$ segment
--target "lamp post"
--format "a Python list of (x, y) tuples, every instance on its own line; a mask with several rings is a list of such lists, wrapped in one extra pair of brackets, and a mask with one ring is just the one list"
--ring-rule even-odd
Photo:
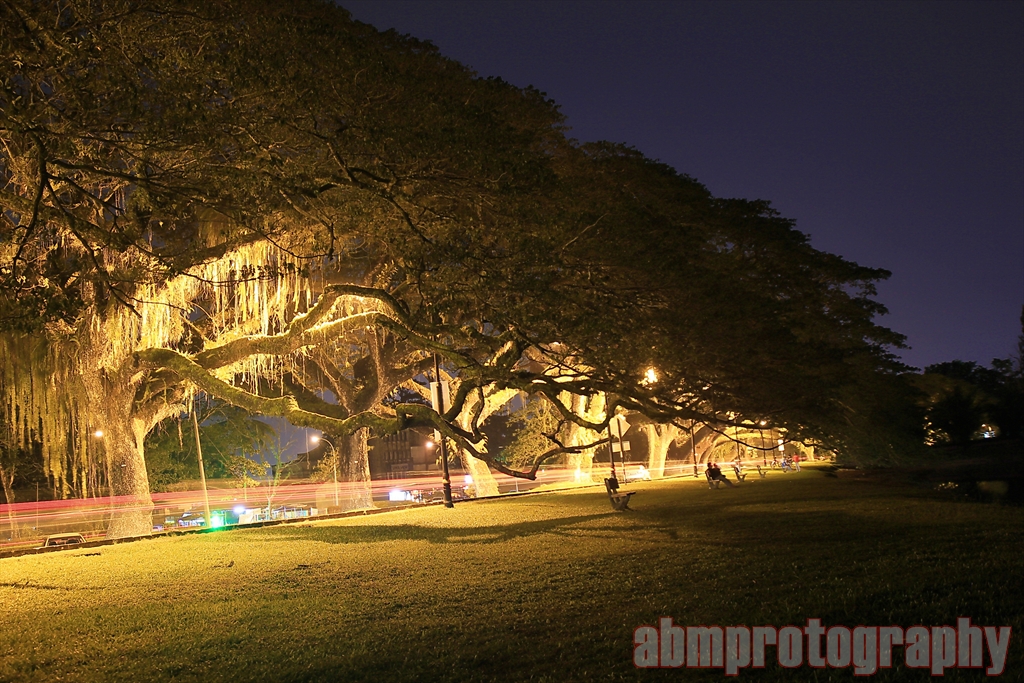
[(740, 447), (740, 431), (738, 426), (736, 426), (735, 429), (737, 459), (737, 462), (741, 461), (742, 457)]
[[(453, 509), (454, 503), (452, 497), (452, 493), (445, 437), (436, 429), (436, 440), (439, 446), (440, 456), (442, 462), (444, 507)], [(438, 355), (435, 353), (433, 358), (436, 383), (436, 397), (432, 395), (433, 408), (439, 414), (443, 415), (448, 409), (445, 393), (440, 374)]]
[[(761, 442), (761, 447), (763, 459), (763, 466), (767, 467), (766, 450), (764, 440), (763, 429), (759, 429), (760, 438)], [(766, 424), (766, 420), (761, 420), (758, 425), (763, 428)]]
[(339, 507), (338, 481), (337, 478), (337, 457), (335, 448), (332, 442), (323, 436), (317, 435), (310, 436), (311, 443), (316, 444), (320, 441), (322, 441), (331, 447), (332, 454), (333, 472), (334, 494), (335, 507)]
[(691, 444), (691, 453), (693, 469), (693, 475), (695, 478), (698, 477), (697, 463), (696, 458), (694, 437), (693, 422), (691, 419), (689, 426), (688, 426)]

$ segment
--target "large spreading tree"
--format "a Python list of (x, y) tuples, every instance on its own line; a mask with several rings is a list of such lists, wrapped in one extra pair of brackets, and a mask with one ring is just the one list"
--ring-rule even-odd
[[(545, 458), (591, 451), (615, 409), (639, 411), (655, 422), (733, 426), (760, 420), (833, 448), (851, 447), (871, 427), (867, 385), (888, 383), (899, 368), (887, 350), (901, 338), (874, 323), (873, 283), (887, 274), (820, 252), (765, 202), (717, 199), (697, 182), (620, 145), (575, 143), (565, 136), (559, 111), (542, 93), (478, 77), (421, 42), (354, 22), (345, 11), (320, 0), (197, 2), (172, 0), (36, 2), (1, 0), (0, 55), (4, 75), (0, 103), (0, 382), (17, 441), (40, 442), (50, 474), (65, 487), (82, 493), (91, 467), (102, 461), (110, 488), (124, 506), (108, 532), (116, 536), (149, 532), (150, 501), (143, 444), (159, 421), (180, 414), (200, 392), (257, 414), (278, 416), (346, 439), (351, 477), (367, 477), (365, 438), (419, 424), (440, 430), (471, 458), (517, 476), (533, 476)], [(487, 450), (481, 420), (516, 391), (547, 401), (571, 434), (515, 469)], [(405, 400), (431, 372), (435, 357), (456, 388), (450, 410), (439, 415), (421, 401)]]

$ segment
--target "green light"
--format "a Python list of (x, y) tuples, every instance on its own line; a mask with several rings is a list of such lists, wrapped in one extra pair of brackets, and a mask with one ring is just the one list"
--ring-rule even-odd
[(223, 515), (213, 514), (211, 517), (211, 523), (210, 528), (221, 528), (225, 526), (225, 521)]

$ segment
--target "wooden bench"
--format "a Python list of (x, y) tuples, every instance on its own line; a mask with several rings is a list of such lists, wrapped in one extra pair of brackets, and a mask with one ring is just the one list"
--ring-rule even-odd
[(630, 499), (636, 492), (619, 492), (617, 479), (613, 477), (604, 479), (606, 490), (613, 508), (618, 511), (631, 510), (628, 506)]
[(713, 478), (710, 470), (705, 470), (705, 475), (709, 485), (709, 488), (717, 489), (721, 483), (725, 483), (727, 487), (735, 487), (735, 483), (731, 482), (723, 473), (718, 479)]

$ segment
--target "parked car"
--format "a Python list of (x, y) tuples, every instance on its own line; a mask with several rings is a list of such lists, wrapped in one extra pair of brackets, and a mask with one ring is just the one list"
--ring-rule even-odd
[(52, 535), (47, 537), (42, 547), (46, 548), (51, 547), (60, 547), (81, 544), (87, 541), (81, 533), (64, 533)]

